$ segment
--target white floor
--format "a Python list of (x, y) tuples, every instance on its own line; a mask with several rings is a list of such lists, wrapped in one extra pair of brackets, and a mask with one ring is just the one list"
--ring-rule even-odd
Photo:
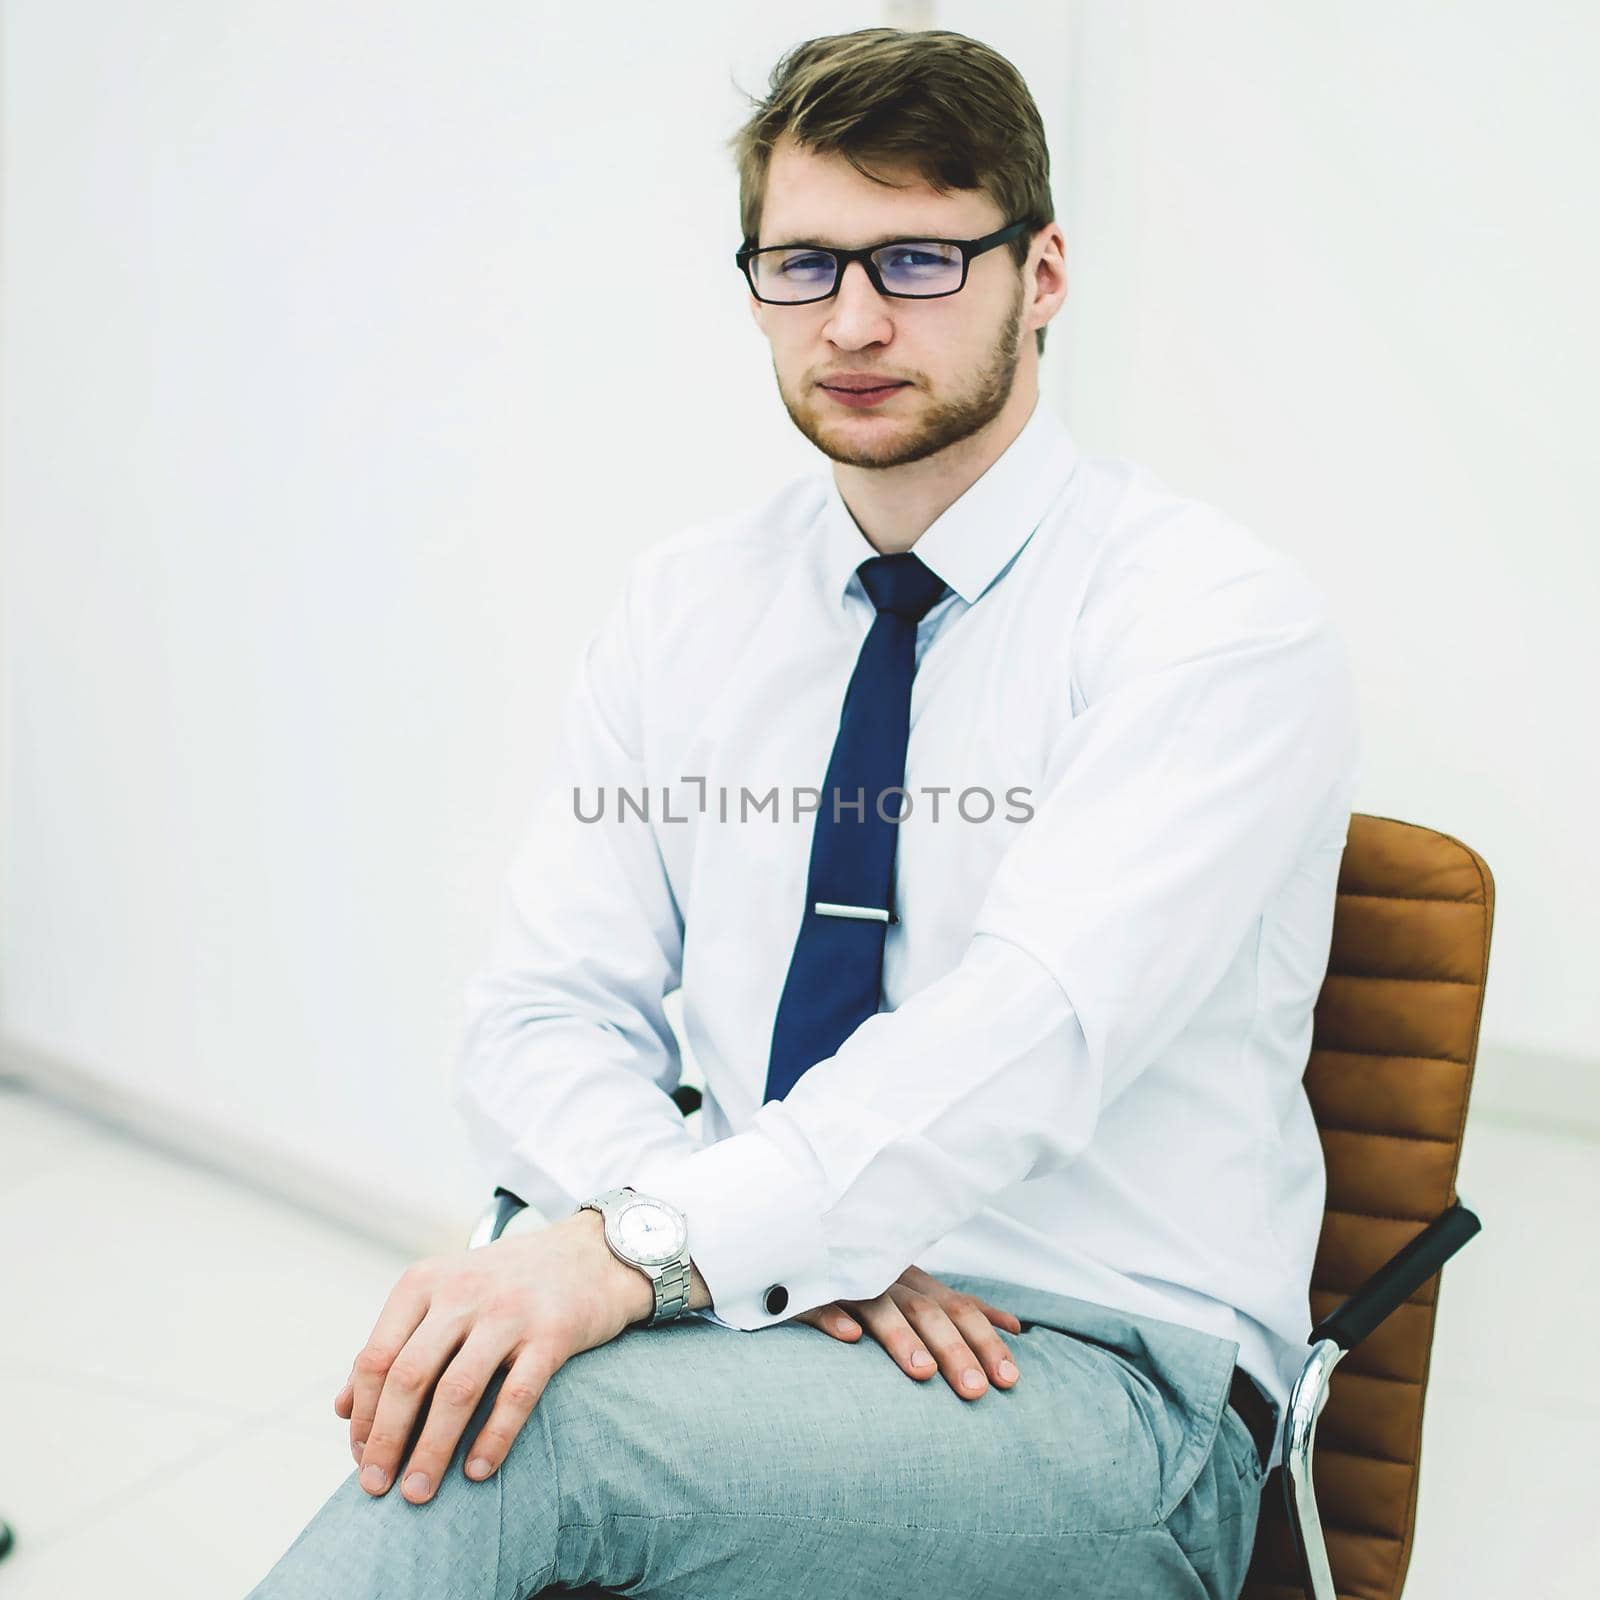
[[(27, 1093), (0, 1088), (0, 1516), (14, 1524), (18, 1546), (0, 1564), (0, 1600), (241, 1600), (350, 1470), (346, 1428), (331, 1403), (405, 1259), (263, 1196), (162, 1156)], [(1600, 1407), (1586, 1383), (1600, 1300), (1594, 1229), (1600, 1218), (1600, 1141), (1478, 1119), (1468, 1136), (1459, 1186), (1486, 1226), (1446, 1273), (1428, 1404), (1416, 1543), (1406, 1600), (1590, 1599), (1600, 1570), (1600, 1537), (1592, 1507), (1592, 1439)]]

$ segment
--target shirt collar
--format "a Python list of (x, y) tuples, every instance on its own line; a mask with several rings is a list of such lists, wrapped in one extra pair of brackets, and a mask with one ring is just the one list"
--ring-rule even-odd
[[(966, 604), (974, 604), (1030, 537), (1073, 470), (1079, 455), (1068, 428), (1040, 395), (1025, 426), (998, 459), (919, 536), (912, 549)], [(832, 470), (824, 474), (823, 547), (828, 595), (841, 603), (860, 563), (879, 554), (862, 533), (840, 493)]]

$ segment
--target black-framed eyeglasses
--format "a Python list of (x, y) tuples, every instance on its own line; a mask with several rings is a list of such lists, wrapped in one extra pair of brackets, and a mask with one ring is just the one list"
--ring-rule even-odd
[(958, 293), (964, 286), (972, 259), (1012, 238), (1030, 226), (1031, 218), (1022, 218), (976, 240), (914, 238), (890, 241), (871, 247), (846, 250), (799, 243), (758, 248), (748, 245), (737, 251), (734, 258), (757, 299), (771, 304), (806, 304), (830, 298), (836, 293), (846, 265), (859, 260), (878, 294), (908, 298), (934, 298)]

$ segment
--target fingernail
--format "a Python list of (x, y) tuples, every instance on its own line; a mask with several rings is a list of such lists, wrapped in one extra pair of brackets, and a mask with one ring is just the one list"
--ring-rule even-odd
[(983, 1380), (982, 1375), (975, 1367), (967, 1370), (963, 1375), (963, 1383), (969, 1388), (976, 1388), (982, 1385)]
[(926, 1351), (919, 1349), (913, 1352), (911, 1359), (913, 1366), (926, 1366), (932, 1364), (932, 1359)]
[(362, 1462), (364, 1453), (364, 1444), (352, 1442), (351, 1447), (351, 1452), (354, 1459), (359, 1468)]
[(424, 1497), (431, 1493), (431, 1481), (427, 1475), (419, 1471), (413, 1471), (404, 1479), (403, 1488), (407, 1494)]
[(1018, 1377), (1018, 1368), (1008, 1359), (1004, 1359), (999, 1365), (997, 1370), (1000, 1376), (1009, 1381)]
[(362, 1486), (371, 1492), (382, 1492), (388, 1484), (388, 1475), (382, 1468), (374, 1464), (366, 1467), (361, 1471), (360, 1480)]
[(484, 1478), (492, 1471), (492, 1465), (487, 1459), (480, 1457), (473, 1457), (468, 1463), (466, 1468), (468, 1475), (474, 1478)]

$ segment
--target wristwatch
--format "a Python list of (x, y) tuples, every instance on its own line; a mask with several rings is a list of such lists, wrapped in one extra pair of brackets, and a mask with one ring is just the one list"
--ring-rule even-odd
[(603, 1215), (605, 1241), (615, 1257), (643, 1272), (653, 1283), (656, 1309), (648, 1320), (648, 1327), (678, 1318), (686, 1309), (692, 1281), (687, 1222), (683, 1212), (666, 1200), (640, 1192), (628, 1185), (606, 1191), (582, 1203), (577, 1210), (594, 1209)]

